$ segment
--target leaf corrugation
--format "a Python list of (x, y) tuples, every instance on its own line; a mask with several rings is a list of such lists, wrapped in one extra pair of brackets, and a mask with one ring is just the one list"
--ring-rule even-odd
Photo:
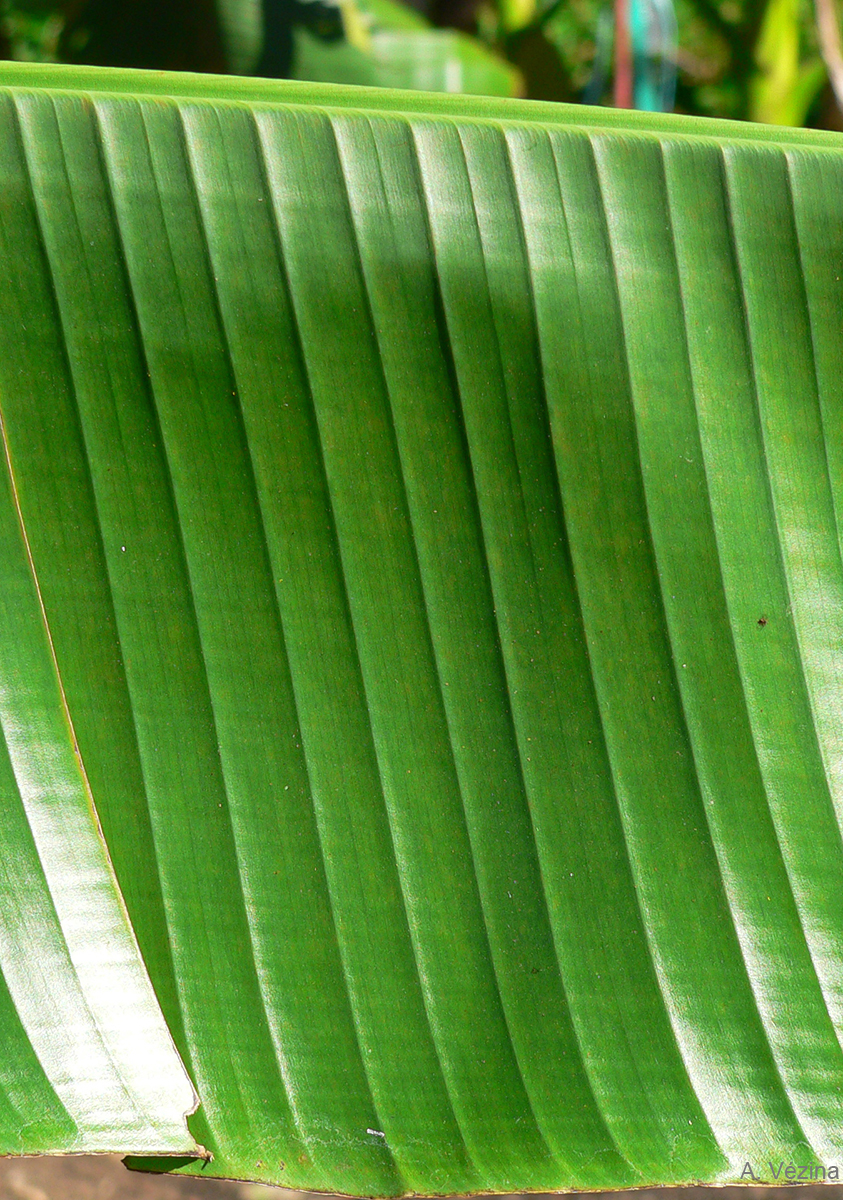
[[(197, 1100), (177, 1055), (143, 965), (94, 812), (90, 782), (82, 762), (45, 612), (32, 546), (22, 516), (21, 494), (26, 485), (12, 465), (8, 421), (13, 421), (16, 405), (31, 406), (38, 388), (34, 372), (37, 352), (39, 383), (49, 391), (62, 370), (62, 344), (48, 334), (56, 327), (48, 276), (41, 261), (18, 134), (9, 97), (3, 97), (4, 198), (0, 223), (3, 342), (0, 491), (0, 600), (4, 641), (0, 677), (0, 705), (3, 847), (0, 965), (3, 976), (3, 1117), (0, 1152), (119, 1150), (132, 1143), (139, 1151), (194, 1155), (200, 1153), (183, 1120)], [(31, 458), (43, 462), (44, 445), (36, 440), (30, 448)]]
[(203, 1102), (190, 1127), (214, 1160), (178, 1168), (367, 1196), (737, 1180), (747, 1161), (762, 1179), (780, 1162), (830, 1168), (840, 1155), (841, 1025), (839, 635), (841, 611), (838, 273), (825, 246), (841, 250), (840, 139), (529, 105), (242, 82), (157, 81), (126, 73), (9, 68), (0, 133), (7, 263), (1, 301), (39, 347), (13, 361), (9, 322), (1, 345), (2, 413), (17, 500), (68, 712), (112, 861), (160, 1006)]

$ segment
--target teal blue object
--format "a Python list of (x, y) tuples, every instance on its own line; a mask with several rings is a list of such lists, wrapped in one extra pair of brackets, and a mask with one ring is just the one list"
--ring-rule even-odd
[(630, 0), (630, 28), (633, 52), (634, 76), (634, 107), (646, 111), (671, 111), (674, 104), (676, 80), (677, 25), (673, 0)]

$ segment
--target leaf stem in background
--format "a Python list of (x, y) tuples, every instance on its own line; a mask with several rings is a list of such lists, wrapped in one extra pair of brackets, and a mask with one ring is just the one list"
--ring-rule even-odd
[(615, 64), (614, 87), (614, 104), (616, 108), (629, 109), (633, 107), (633, 86), (632, 53), (629, 14), (629, 0), (615, 0)]
[(838, 107), (843, 111), (843, 55), (838, 24), (833, 0), (815, 0), (817, 24), (821, 53), (827, 69)]

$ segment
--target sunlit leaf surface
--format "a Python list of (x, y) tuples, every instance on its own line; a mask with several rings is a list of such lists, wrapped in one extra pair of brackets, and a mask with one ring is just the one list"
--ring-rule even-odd
[[(839, 1169), (843, 1155), (843, 575), (838, 524), (843, 493), (843, 145), (838, 137), (541, 105), (290, 84), (6, 67), (0, 92), (0, 405), (21, 522), (7, 473), (0, 498), (3, 724), (12, 789), (2, 811), (4, 845), (32, 847), (44, 806), (72, 846), (90, 789), (131, 920), (164, 1015), (203, 1102), (190, 1127), (215, 1158), (179, 1169), (366, 1195), (635, 1185), (771, 1177), (786, 1164)], [(41, 966), (46, 943), (4, 914), (0, 958), (12, 1005), (33, 1004), (15, 955)], [(33, 1065), (14, 1060), (10, 1075), (62, 1146), (62, 1114)], [(48, 843), (36, 845), (53, 896), (73, 890), (73, 867)], [(100, 927), (96, 953), (116, 956), (119, 936)]]

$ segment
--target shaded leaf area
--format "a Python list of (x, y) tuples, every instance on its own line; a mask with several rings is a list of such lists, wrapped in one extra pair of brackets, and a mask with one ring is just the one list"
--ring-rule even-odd
[(837, 520), (843, 493), (841, 287), (843, 157), (833, 136), (729, 135), (729, 126), (588, 115), (550, 106), (488, 103), (267, 84), (252, 105), (116, 93), (145, 77), (76, 73), (89, 95), (19, 87), (0, 94), (0, 401), (20, 507), (72, 724), (117, 876), (166, 1020), (203, 1102), (190, 1127), (215, 1159), (180, 1169), (368, 1196), (736, 1180), (747, 1160), (762, 1180), (775, 1165), (840, 1162), (843, 999), (840, 690), (843, 578)]

